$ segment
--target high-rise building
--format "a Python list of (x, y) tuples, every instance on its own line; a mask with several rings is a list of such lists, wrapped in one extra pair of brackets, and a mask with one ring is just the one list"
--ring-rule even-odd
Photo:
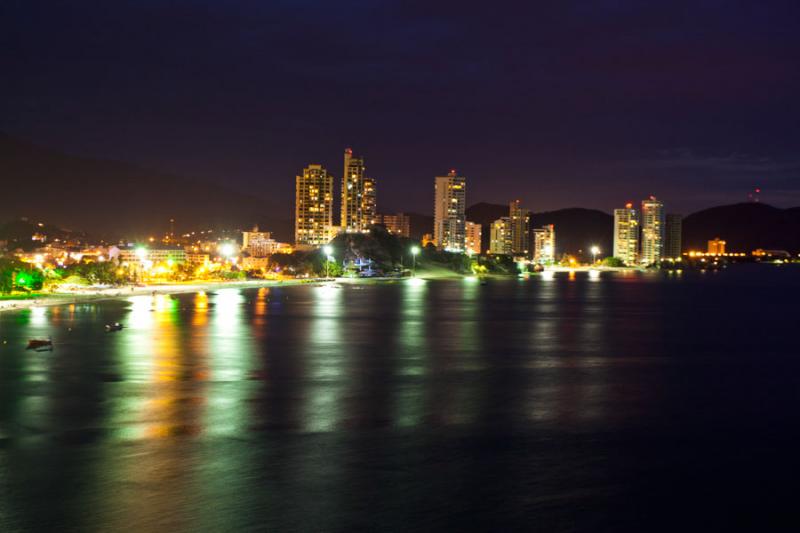
[(490, 240), (489, 253), (495, 255), (510, 255), (512, 250), (511, 229), (511, 221), (509, 217), (502, 217), (493, 222), (490, 227)]
[(361, 205), (361, 221), (362, 231), (366, 231), (370, 225), (378, 223), (377, 204), (377, 197), (376, 182), (374, 178), (370, 177), (365, 177), (363, 183), (364, 184), (363, 189)]
[(628, 203), (624, 208), (614, 210), (614, 233), (613, 256), (621, 260), (627, 265), (632, 265), (636, 264), (638, 255), (639, 233), (639, 219), (637, 210), (634, 208), (632, 203)]
[(521, 207), (519, 200), (513, 200), (509, 205), (510, 236), (511, 244), (511, 254), (516, 257), (523, 257), (528, 258), (530, 251), (530, 215), (528, 210)]
[(261, 232), (256, 225), (252, 230), (243, 232), (242, 243), (242, 251), (246, 252), (252, 257), (262, 258), (271, 255), (277, 249), (278, 243), (272, 239), (270, 232)]
[(664, 233), (665, 225), (663, 204), (652, 195), (649, 199), (642, 201), (641, 214), (641, 226), (642, 230), (641, 239), (641, 245), (640, 264), (649, 265), (659, 263), (662, 259), (664, 255)]
[(408, 237), (410, 236), (410, 218), (407, 214), (399, 213), (394, 215), (377, 215), (377, 221), (385, 226), (388, 232), (397, 236)]
[(469, 221), (467, 221), (465, 229), (466, 239), (466, 250), (468, 254), (481, 254), (481, 248), (482, 228), (480, 224)]
[(434, 234), (434, 238), (437, 249), (462, 253), (465, 249), (465, 236), (466, 221), (465, 217), (466, 201), (466, 182), (465, 177), (457, 175), (456, 170), (451, 170), (448, 175), (435, 178)]
[(726, 241), (721, 240), (718, 236), (714, 239), (708, 241), (707, 253), (713, 255), (721, 255), (725, 254), (726, 245)]
[(303, 169), (302, 175), (296, 176), (296, 205), (295, 228), (295, 242), (299, 245), (320, 246), (328, 243), (333, 236), (331, 230), (333, 223), (333, 177), (320, 165), (310, 165)]
[(556, 252), (555, 230), (553, 223), (533, 230), (534, 236), (534, 262), (541, 264), (551, 264), (555, 262)]
[(682, 216), (678, 214), (666, 214), (665, 222), (664, 257), (674, 259), (680, 258), (682, 253)]
[(341, 225), (343, 231), (350, 232), (365, 232), (371, 224), (377, 223), (376, 190), (376, 183), (374, 179), (366, 176), (364, 159), (360, 157), (354, 157), (351, 148), (346, 148), (344, 155), (344, 166), (342, 182)]

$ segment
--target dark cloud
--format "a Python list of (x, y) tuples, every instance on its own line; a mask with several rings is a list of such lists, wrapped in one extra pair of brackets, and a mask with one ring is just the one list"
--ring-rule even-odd
[(130, 160), (259, 192), (289, 209), (295, 172), (309, 162), (321, 162), (339, 175), (341, 150), (347, 145), (366, 155), (369, 169), (380, 181), (380, 204), (387, 209), (430, 210), (433, 175), (455, 165), (470, 178), (469, 200), (503, 201), (518, 196), (536, 210), (579, 204), (607, 209), (643, 194), (658, 194), (680, 211), (744, 198), (753, 181), (782, 192), (769, 200), (781, 206), (796, 202), (800, 188), (796, 164), (800, 39), (794, 26), (800, 12), (797, 2), (495, 2), (302, 2), (134, 0), (66, 2), (6, 1), (0, 8), (0, 53), (4, 74), (0, 90), (0, 129), (77, 152)]

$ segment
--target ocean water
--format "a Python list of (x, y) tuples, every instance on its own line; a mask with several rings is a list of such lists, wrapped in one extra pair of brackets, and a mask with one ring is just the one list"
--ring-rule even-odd
[[(741, 265), (717, 273), (561, 275), (548, 279), (493, 281), (486, 285), (458, 280), (327, 287), (296, 286), (159, 296), (0, 313), (0, 531), (411, 531), (415, 530), (546, 531), (763, 531), (793, 524), (799, 459), (800, 363), (800, 269), (791, 266)], [(56, 349), (42, 354), (23, 350), (28, 338), (52, 336)], [(103, 325), (117, 320), (126, 326), (122, 332), (106, 333)]]

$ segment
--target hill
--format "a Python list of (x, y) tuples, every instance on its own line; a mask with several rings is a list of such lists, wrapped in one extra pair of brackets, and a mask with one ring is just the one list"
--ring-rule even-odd
[(4, 223), (13, 218), (28, 217), (32, 220), (44, 219), (62, 227), (81, 229), (100, 237), (112, 237), (116, 235), (141, 236), (167, 231), (170, 217), (176, 219), (176, 230), (229, 227), (248, 227), (256, 223), (274, 232), (279, 239), (287, 240), (292, 236), (291, 221), (268, 215), (275, 212), (275, 205), (266, 205), (264, 200), (230, 190), (218, 185), (153, 171), (127, 163), (72, 156), (0, 134), (0, 172), (5, 188), (5, 194), (0, 195), (0, 212)]
[(800, 208), (781, 209), (766, 204), (756, 203), (742, 203), (705, 209), (687, 216), (683, 223), (683, 249), (706, 250), (708, 240), (718, 237), (727, 241), (727, 251), (750, 252), (757, 248), (786, 250), (795, 253), (800, 252)]

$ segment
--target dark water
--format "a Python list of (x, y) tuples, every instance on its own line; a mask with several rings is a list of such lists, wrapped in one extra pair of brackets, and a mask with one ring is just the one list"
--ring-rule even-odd
[[(293, 287), (214, 292), (19, 311), (0, 314), (0, 531), (223, 531), (253, 529), (279, 531), (537, 530), (541, 531), (774, 530), (794, 522), (799, 470), (800, 348), (797, 336), (800, 268), (751, 265), (708, 274), (575, 276), (479, 284), (455, 281), (331, 288)], [(52, 354), (23, 351), (27, 338), (49, 335), (57, 345)], [(104, 323), (122, 321), (128, 329), (107, 335)]]

